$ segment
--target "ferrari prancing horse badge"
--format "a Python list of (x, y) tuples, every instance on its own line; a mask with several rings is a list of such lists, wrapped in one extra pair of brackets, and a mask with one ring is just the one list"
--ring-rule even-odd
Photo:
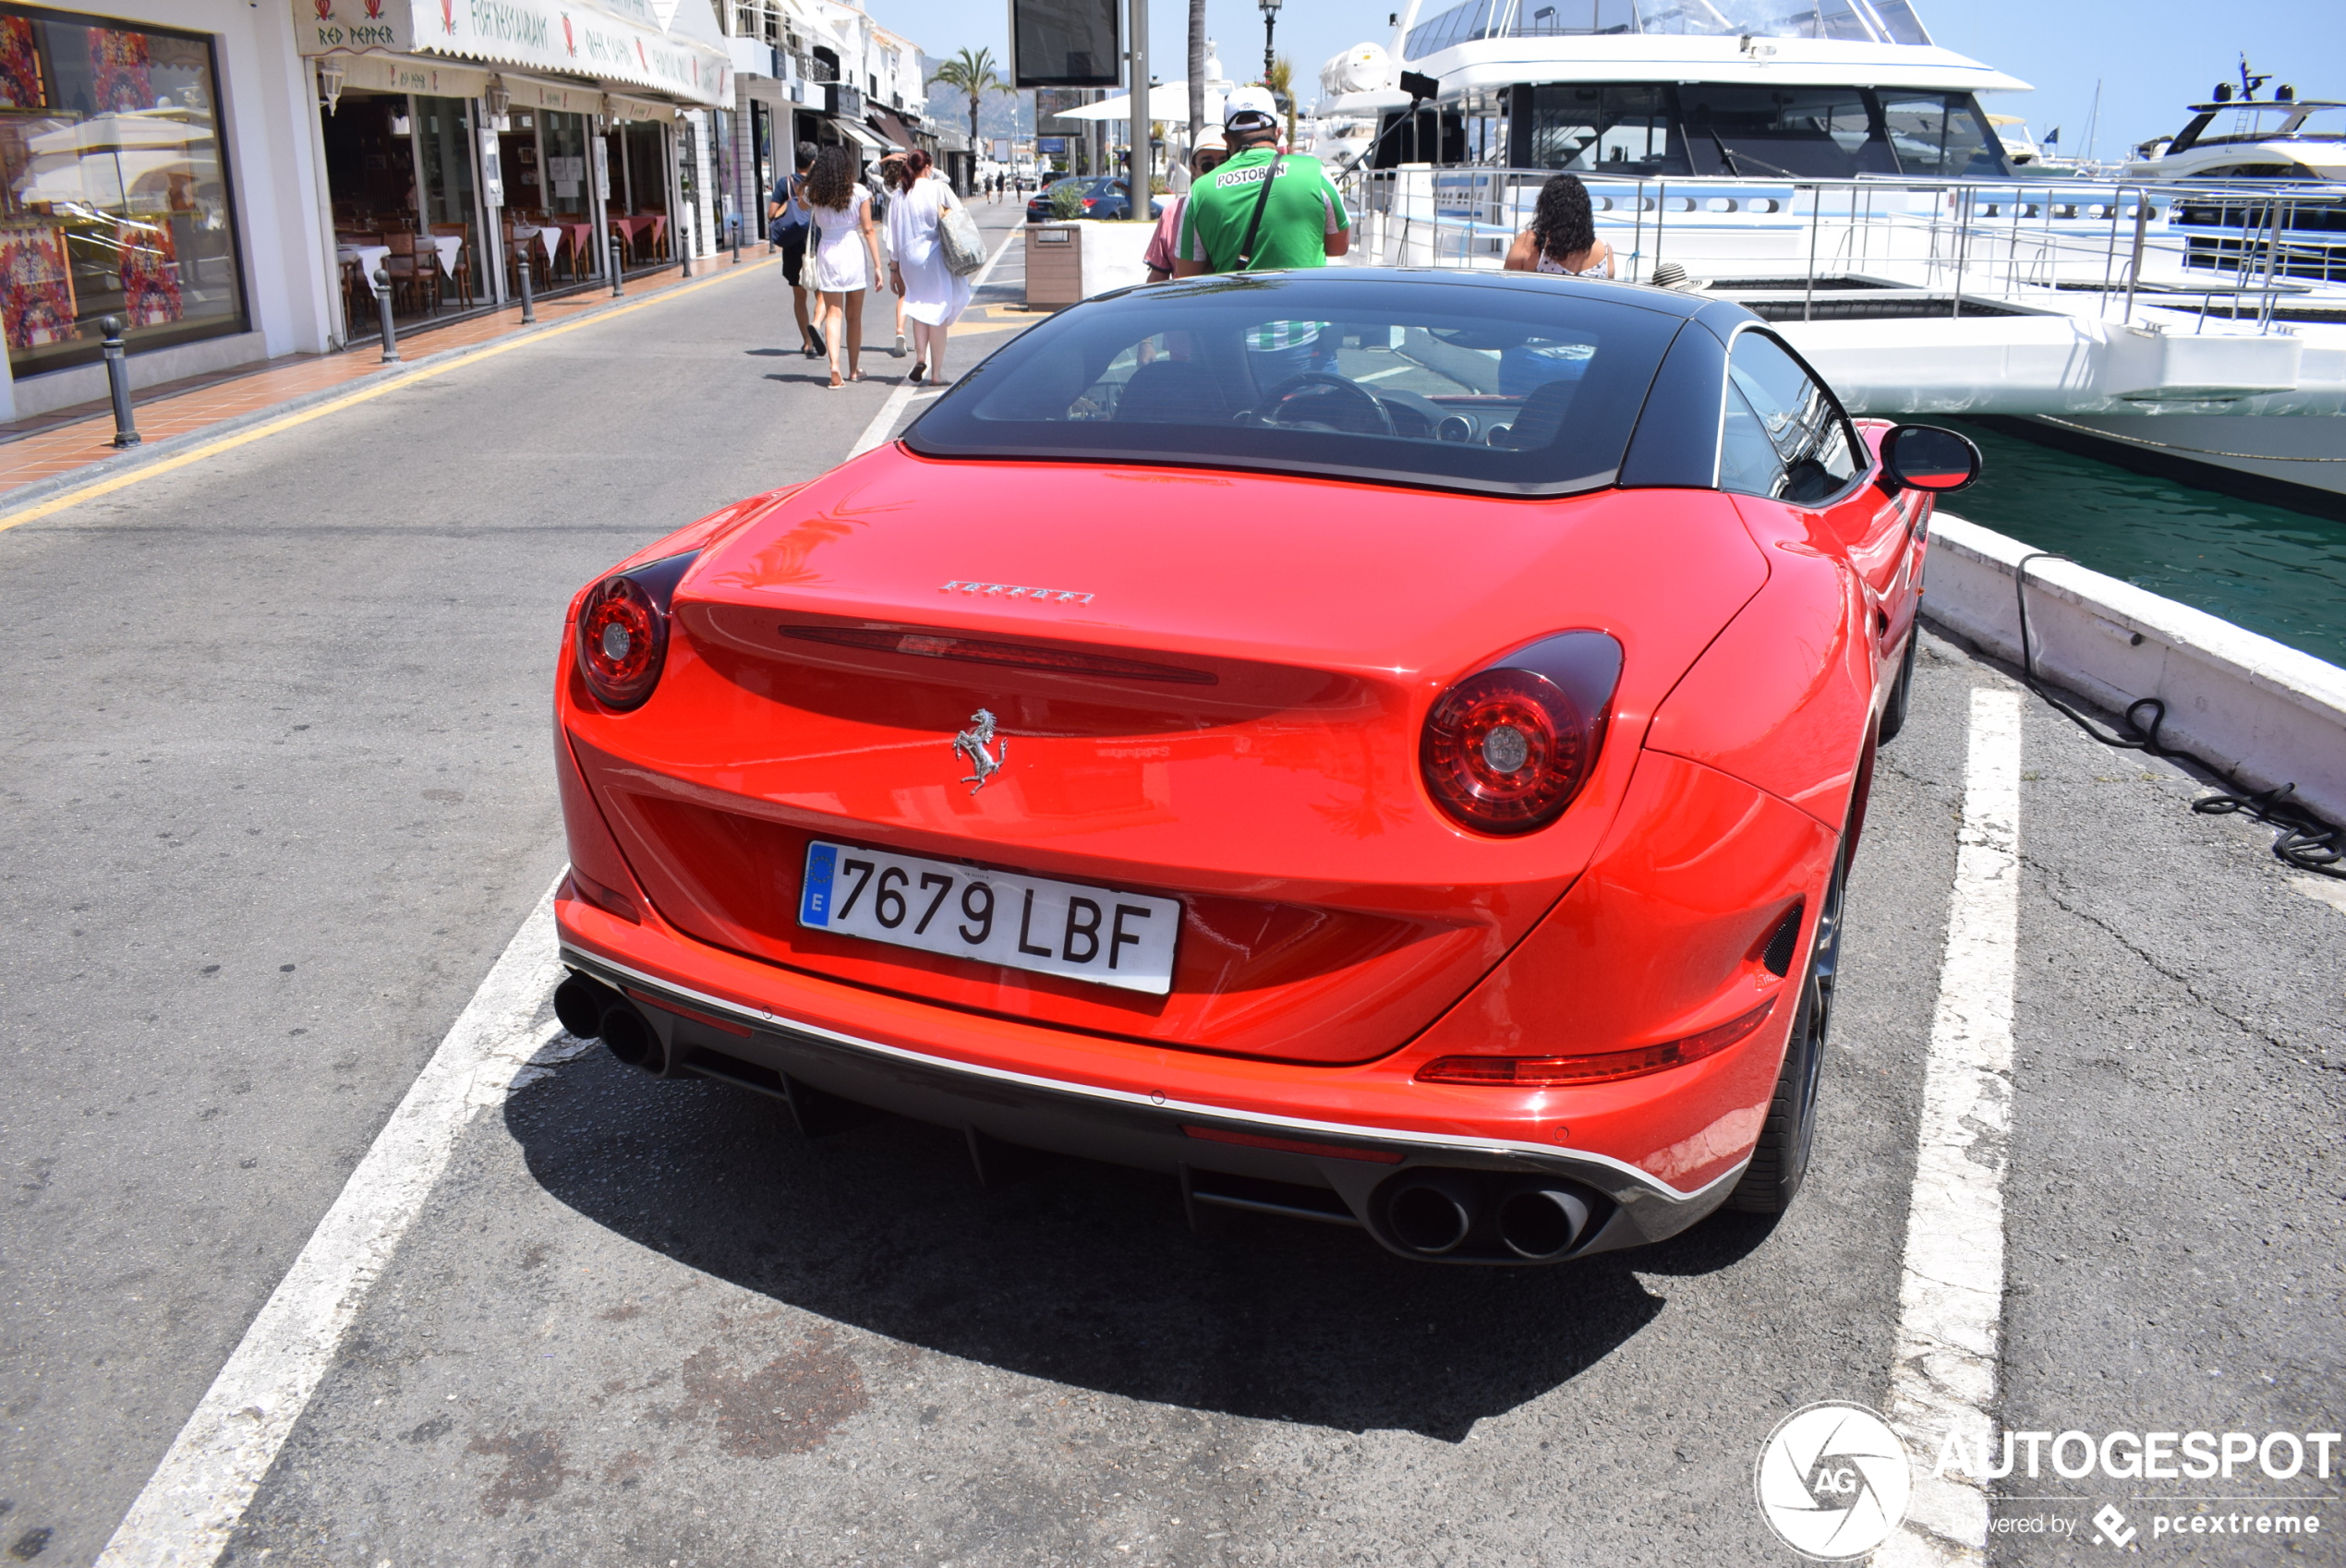
[(972, 728), (959, 732), (951, 743), (957, 753), (966, 757), (973, 771), (961, 781), (972, 785), (970, 792), (973, 796), (1001, 766), (1007, 756), (1007, 739), (997, 741), (997, 719), (990, 710), (981, 708), (971, 717)]

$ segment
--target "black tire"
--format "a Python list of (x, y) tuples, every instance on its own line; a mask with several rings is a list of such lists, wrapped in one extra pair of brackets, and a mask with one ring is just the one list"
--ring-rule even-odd
[(1910, 629), (1899, 672), (1882, 714), (1878, 731), (1878, 742), (1885, 743), (1894, 739), (1902, 730), (1906, 719), (1919, 643), (1919, 619)]
[(1827, 888), (1798, 994), (1797, 1008), (1770, 1108), (1751, 1160), (1729, 1200), (1728, 1208), (1746, 1213), (1780, 1214), (1788, 1210), (1805, 1177), (1815, 1135), (1818, 1092), (1832, 1012), (1847, 864), (1845, 838)]

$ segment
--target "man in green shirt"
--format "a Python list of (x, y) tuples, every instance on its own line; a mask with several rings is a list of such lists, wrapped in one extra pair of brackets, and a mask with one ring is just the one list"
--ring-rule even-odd
[[(1176, 278), (1230, 271), (1322, 267), (1348, 249), (1349, 218), (1339, 195), (1317, 158), (1277, 152), (1278, 123), (1275, 102), (1266, 88), (1248, 87), (1233, 90), (1225, 103), (1225, 139), (1233, 154), (1216, 169), (1194, 182), (1186, 199), (1175, 255)], [(1321, 343), (1321, 322), (1278, 320), (1256, 323), (1243, 332), (1251, 375), (1258, 390), (1266, 392), (1296, 375), (1328, 368), (1334, 344)]]
[[(1176, 277), (1215, 272), (1319, 267), (1348, 251), (1349, 221), (1341, 198), (1318, 160), (1308, 155), (1277, 153), (1278, 122), (1275, 103), (1267, 89), (1251, 87), (1235, 90), (1225, 103), (1225, 139), (1233, 154), (1210, 175), (1196, 181), (1188, 196), (1176, 252)], [(1262, 216), (1250, 247), (1246, 238), (1258, 207)], [(1265, 179), (1272, 181), (1267, 199), (1263, 192)]]

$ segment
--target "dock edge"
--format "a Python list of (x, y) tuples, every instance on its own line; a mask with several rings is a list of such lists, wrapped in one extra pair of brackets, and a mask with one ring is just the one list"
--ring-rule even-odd
[[(2297, 797), (2331, 821), (2346, 821), (2346, 669), (2197, 609), (2062, 559), (2040, 559), (2028, 565), (2028, 620), (2040, 677), (2116, 714), (2139, 698), (2160, 697), (2168, 706), (2161, 740), (2262, 790), (2294, 783)], [(2014, 582), (2018, 563), (2036, 548), (1941, 511), (1933, 519), (1923, 616), (1927, 621), (2015, 665), (2021, 653)]]

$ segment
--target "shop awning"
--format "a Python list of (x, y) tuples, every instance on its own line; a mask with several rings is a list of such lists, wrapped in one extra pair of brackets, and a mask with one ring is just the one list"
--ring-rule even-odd
[(732, 66), (726, 52), (661, 29), (647, 0), (497, 0), (493, 3), (450, 4), (443, 0), (289, 0), (303, 55), (387, 54), (455, 58), (612, 81), (687, 103), (719, 105), (731, 103)]
[(349, 89), (467, 99), (480, 97), (492, 78), (489, 70), (425, 58), (385, 54), (336, 54), (334, 63), (345, 72), (344, 88)]
[(630, 121), (671, 121), (676, 118), (678, 111), (674, 103), (648, 101), (614, 92), (605, 95), (606, 113), (617, 119)]
[(910, 150), (915, 145), (909, 130), (900, 117), (887, 109), (874, 108), (868, 116), (871, 127), (900, 150)]
[(843, 118), (834, 117), (831, 122), (847, 139), (864, 148), (875, 156), (885, 157), (900, 150), (867, 127), (856, 122)]
[(510, 95), (512, 108), (542, 109), (581, 114), (602, 114), (605, 110), (606, 99), (599, 85), (539, 78), (505, 71), (497, 78)]

